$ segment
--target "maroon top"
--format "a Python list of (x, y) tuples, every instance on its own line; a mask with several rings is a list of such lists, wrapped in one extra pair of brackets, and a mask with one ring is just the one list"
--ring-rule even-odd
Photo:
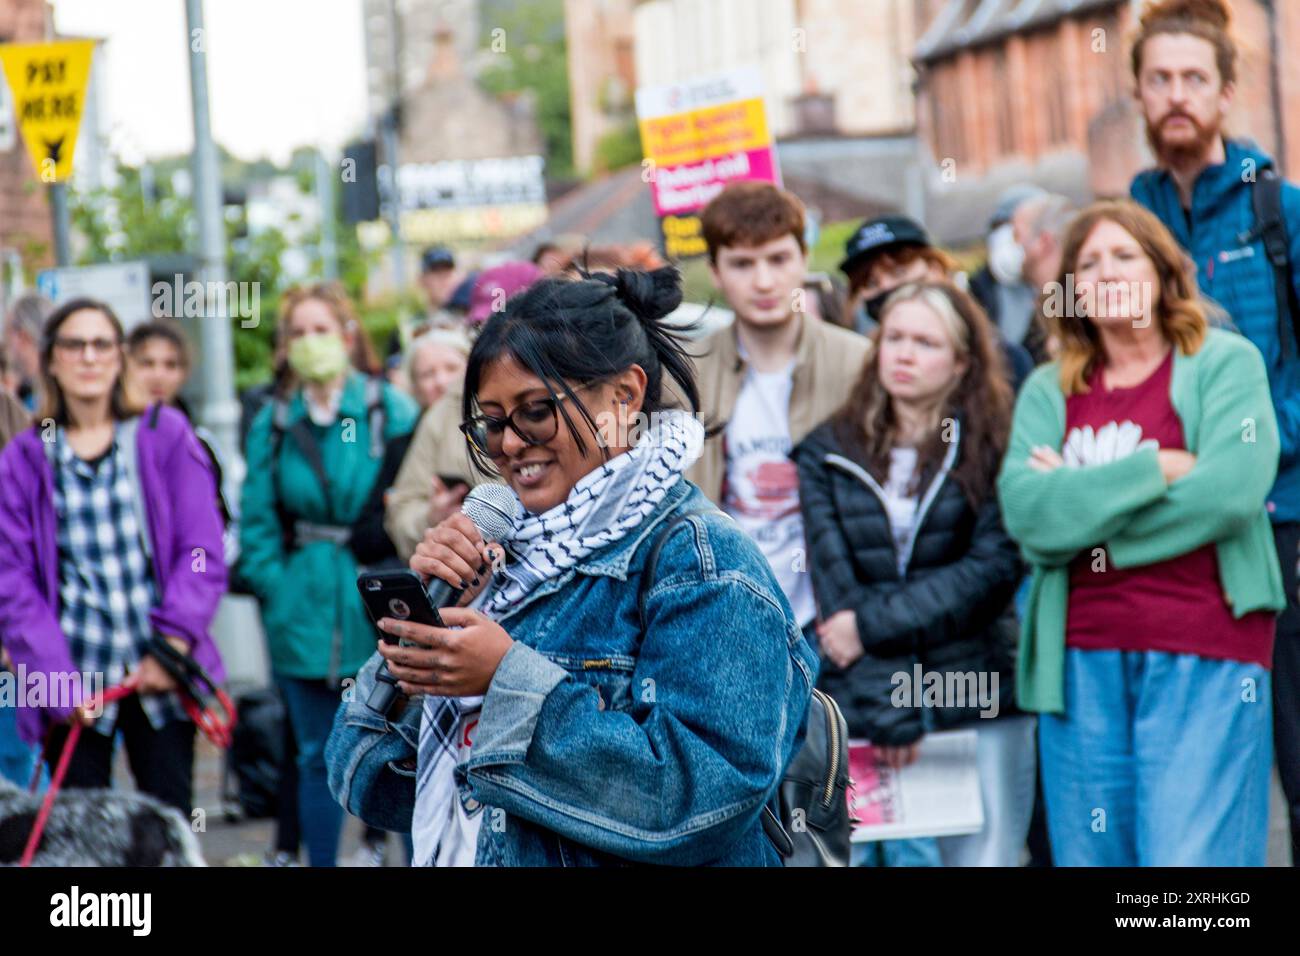
[[(1125, 570), (1112, 567), (1109, 554), (1096, 554), (1088, 547), (1071, 563), (1066, 636), (1067, 647), (1087, 649), (1153, 650), (1271, 665), (1275, 623), (1275, 613), (1261, 609), (1236, 620), (1225, 600), (1214, 544), (1208, 544), (1178, 557)], [(1185, 449), (1184, 432), (1170, 398), (1173, 350), (1145, 381), (1132, 387), (1104, 389), (1100, 365), (1089, 379), (1090, 392), (1071, 396), (1066, 401), (1066, 438), (1063, 453), (1067, 466), (1101, 464), (1121, 458), (1150, 443), (1161, 449)]]

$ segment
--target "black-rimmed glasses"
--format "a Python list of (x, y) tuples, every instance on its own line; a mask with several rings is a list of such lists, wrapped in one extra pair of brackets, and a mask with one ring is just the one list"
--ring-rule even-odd
[[(559, 404), (569, 396), (563, 395), (524, 402), (504, 417), (481, 414), (474, 416), (461, 423), (459, 427), (473, 447), (489, 458), (500, 458), (503, 454), (503, 441), (506, 428), (510, 428), (528, 445), (542, 445), (554, 439), (558, 431)], [(595, 382), (574, 389), (589, 388)]]

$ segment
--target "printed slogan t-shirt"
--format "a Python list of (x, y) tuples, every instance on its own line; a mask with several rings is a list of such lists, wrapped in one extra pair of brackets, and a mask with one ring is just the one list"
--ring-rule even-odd
[(785, 370), (766, 374), (750, 369), (741, 387), (731, 418), (724, 432), (726, 471), (723, 493), (723, 508), (761, 548), (786, 596), (801, 628), (817, 616), (810, 576), (806, 569), (804, 531), (799, 499), (797, 469), (791, 457), (792, 440), (789, 428), (789, 409), (793, 364)]
[[(1237, 620), (1226, 602), (1213, 543), (1164, 561), (1126, 569), (1115, 568), (1100, 541), (1084, 550), (1071, 563), (1066, 637), (1068, 647), (1086, 649), (1153, 650), (1271, 665), (1275, 618), (1270, 611), (1255, 611)], [(1186, 450), (1183, 428), (1170, 399), (1173, 350), (1146, 380), (1132, 387), (1105, 389), (1100, 366), (1090, 375), (1089, 393), (1070, 396), (1066, 403), (1066, 435), (1062, 456), (1068, 468), (1098, 465), (1120, 459), (1144, 447)]]

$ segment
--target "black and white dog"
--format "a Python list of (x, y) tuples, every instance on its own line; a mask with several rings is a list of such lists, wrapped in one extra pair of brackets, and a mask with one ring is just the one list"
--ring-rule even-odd
[[(106, 789), (63, 790), (57, 795), (33, 859), (33, 866), (95, 866), (116, 867), (205, 866), (196, 837), (179, 812), (146, 795)], [(42, 795), (28, 793), (0, 777), (0, 865), (18, 865), (41, 806)]]

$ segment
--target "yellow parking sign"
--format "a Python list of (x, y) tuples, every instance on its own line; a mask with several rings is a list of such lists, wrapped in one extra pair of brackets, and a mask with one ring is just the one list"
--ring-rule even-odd
[(74, 150), (84, 109), (85, 95), (95, 40), (72, 40), (37, 44), (0, 44), (0, 58), (13, 98), (15, 118), (38, 175), (44, 182), (62, 182), (71, 176)]

